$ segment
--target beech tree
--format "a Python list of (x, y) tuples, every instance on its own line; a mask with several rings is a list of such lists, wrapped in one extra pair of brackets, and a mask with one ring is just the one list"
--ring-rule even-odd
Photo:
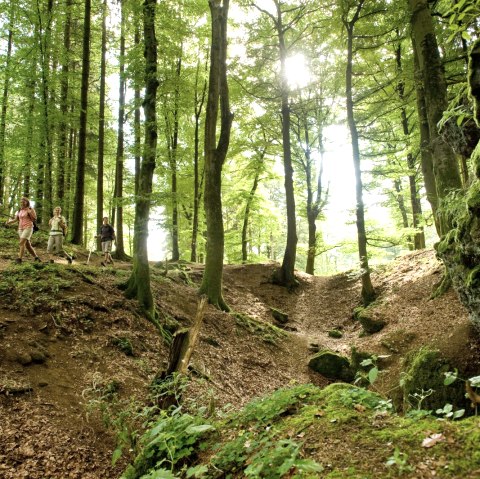
[[(210, 303), (226, 311), (230, 310), (222, 295), (223, 262), (224, 252), (224, 230), (222, 214), (221, 184), (222, 176), (222, 168), (228, 151), (233, 115), (230, 110), (227, 76), (227, 29), (229, 0), (208, 0), (211, 14), (211, 42), (208, 94), (206, 110), (204, 148), (205, 162), (205, 176), (204, 205), (206, 216), (207, 236), (205, 269), (199, 293), (206, 295)], [(220, 134), (217, 142), (217, 124), (220, 111)]]

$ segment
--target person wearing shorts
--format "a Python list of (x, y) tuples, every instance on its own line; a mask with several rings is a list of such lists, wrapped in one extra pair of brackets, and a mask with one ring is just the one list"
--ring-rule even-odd
[(101, 238), (102, 252), (104, 255), (104, 260), (101, 262), (102, 266), (106, 266), (109, 263), (113, 265), (114, 263), (111, 255), (112, 245), (116, 238), (114, 228), (108, 223), (109, 217), (103, 217), (103, 223), (100, 230), (100, 235), (96, 236)]
[(49, 220), (49, 224), (50, 228), (49, 237), (47, 247), (47, 252), (50, 256), (49, 263), (54, 263), (54, 254), (59, 255), (65, 256), (69, 264), (71, 264), (72, 260), (71, 256), (66, 253), (63, 248), (63, 243), (64, 237), (66, 230), (66, 220), (61, 214), (62, 209), (58, 206), (53, 209), (53, 217)]
[(33, 224), (37, 217), (35, 210), (31, 208), (29, 199), (25, 197), (22, 197), (20, 203), (20, 210), (16, 213), (15, 218), (11, 219), (6, 222), (7, 225), (17, 222), (19, 223), (18, 231), (19, 237), (19, 254), (15, 261), (17, 263), (22, 263), (23, 257), (26, 249), (34, 258), (34, 260), (39, 262), (40, 260), (31, 244), (30, 240), (33, 233)]

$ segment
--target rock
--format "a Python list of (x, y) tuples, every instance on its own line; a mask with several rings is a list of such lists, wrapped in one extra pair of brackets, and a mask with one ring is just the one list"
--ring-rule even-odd
[(33, 362), (38, 363), (43, 363), (46, 361), (47, 357), (47, 355), (43, 352), (39, 350), (34, 350), (30, 352), (30, 355)]
[(16, 361), (22, 365), (26, 366), (32, 363), (32, 358), (30, 354), (24, 351), (21, 351), (17, 353), (16, 357)]
[(328, 334), (329, 337), (335, 338), (339, 338), (343, 337), (343, 333), (340, 331), (336, 329), (332, 330), (329, 330), (327, 334)]
[(271, 310), (273, 318), (279, 323), (281, 324), (285, 324), (288, 322), (289, 318), (288, 314), (285, 313), (275, 308), (271, 307)]
[(380, 331), (385, 327), (386, 323), (383, 319), (374, 317), (375, 316), (370, 308), (364, 308), (356, 314), (356, 316), (362, 327), (365, 333), (369, 334), (373, 334)]
[(327, 350), (323, 350), (311, 358), (308, 365), (311, 369), (321, 374), (329, 379), (338, 380), (349, 382), (354, 379), (354, 373), (348, 359), (332, 351)]

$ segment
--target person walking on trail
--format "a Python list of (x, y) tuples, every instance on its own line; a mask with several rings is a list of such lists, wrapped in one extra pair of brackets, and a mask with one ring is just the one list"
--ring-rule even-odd
[(40, 260), (31, 244), (30, 240), (33, 233), (34, 223), (37, 219), (37, 215), (35, 211), (31, 206), (28, 198), (22, 196), (20, 203), (20, 210), (16, 213), (15, 218), (11, 219), (6, 222), (7, 225), (17, 222), (19, 223), (18, 229), (19, 239), (19, 254), (15, 261), (17, 263), (22, 263), (23, 257), (26, 249), (34, 257), (34, 261), (40, 262)]
[(62, 209), (58, 206), (53, 209), (53, 217), (49, 221), (50, 230), (47, 248), (47, 252), (50, 256), (49, 263), (54, 263), (54, 253), (57, 255), (61, 255), (65, 256), (69, 264), (72, 264), (72, 257), (66, 253), (63, 247), (63, 243), (67, 228), (66, 219), (61, 214)]
[(101, 263), (102, 266), (105, 266), (109, 263), (113, 265), (114, 263), (111, 254), (112, 244), (116, 239), (114, 228), (108, 223), (109, 217), (103, 217), (103, 223), (100, 230), (100, 235), (97, 235), (97, 239), (99, 236), (101, 239), (102, 251), (104, 255), (104, 259)]

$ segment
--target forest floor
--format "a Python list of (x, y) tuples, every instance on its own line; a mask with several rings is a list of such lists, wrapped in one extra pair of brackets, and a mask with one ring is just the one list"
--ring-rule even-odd
[[(54, 264), (34, 264), (29, 257), (21, 266), (13, 264), (16, 250), (15, 232), (1, 230), (0, 238), (0, 479), (104, 479), (118, 477), (131, 458), (126, 454), (112, 467), (112, 454), (116, 447), (115, 426), (122, 426), (119, 416), (110, 415), (101, 399), (115, 392), (116, 405), (138, 412), (148, 393), (148, 386), (168, 361), (168, 348), (156, 328), (139, 314), (135, 301), (126, 300), (118, 286), (129, 277), (130, 263), (116, 262), (114, 269), (100, 266), (101, 258), (94, 253), (86, 266), (87, 253), (79, 249), (75, 251), (76, 259), (71, 267), (61, 258)], [(256, 321), (247, 322), (208, 306), (192, 363), (194, 373), (183, 395), (189, 404), (221, 407), (227, 404), (240, 407), (253, 398), (290, 384), (311, 383), (321, 386), (329, 384), (327, 379), (311, 371), (307, 365), (313, 349), (326, 347), (349, 356), (352, 348), (388, 356), (376, 387), (387, 395), (397, 386), (404, 356), (409, 351), (427, 345), (437, 349), (454, 364), (479, 372), (480, 344), (465, 311), (452, 290), (437, 299), (430, 299), (434, 286), (442, 278), (442, 268), (431, 249), (408, 254), (377, 270), (372, 277), (379, 299), (376, 314), (388, 323), (380, 333), (362, 336), (360, 324), (353, 319), (353, 309), (359, 305), (360, 282), (352, 273), (345, 273), (327, 277), (315, 277), (298, 272), (299, 286), (293, 293), (268, 281), (276, 264), (226, 265), (224, 271), (224, 296), (233, 311), (245, 314)], [(188, 326), (195, 316), (198, 300), (197, 290), (202, 276), (202, 265), (185, 263), (165, 273), (163, 266), (152, 264), (152, 285), (161, 321)], [(284, 336), (268, 326), (274, 323), (271, 307), (289, 314)], [(41, 234), (33, 239), (40, 258), (45, 258), (46, 237)], [(332, 338), (327, 334), (332, 329), (341, 330), (342, 338)]]

